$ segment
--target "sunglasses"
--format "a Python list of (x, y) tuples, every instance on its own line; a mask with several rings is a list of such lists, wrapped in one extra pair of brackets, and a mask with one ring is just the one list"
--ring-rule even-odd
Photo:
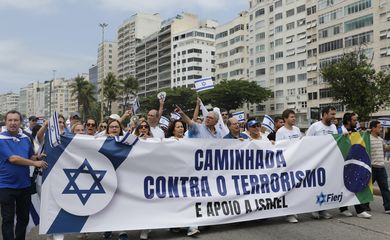
[(143, 128), (148, 129), (150, 127), (147, 125), (140, 125), (139, 128)]
[(260, 124), (256, 124), (251, 126), (249, 126), (253, 128), (260, 127), (262, 126)]
[(86, 126), (90, 127), (94, 127), (97, 126), (93, 123), (87, 123)]

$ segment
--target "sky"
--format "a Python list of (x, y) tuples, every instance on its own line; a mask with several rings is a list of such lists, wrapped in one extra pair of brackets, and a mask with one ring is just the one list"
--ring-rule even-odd
[(118, 28), (124, 21), (137, 12), (152, 13), (160, 13), (163, 19), (171, 18), (183, 12), (193, 13), (204, 19), (215, 19), (222, 25), (237, 17), (239, 12), (248, 8), (249, 0), (0, 0), (0, 94), (11, 92), (18, 93), (20, 88), (33, 82), (53, 79), (53, 69), (57, 78), (63, 77), (70, 78), (82, 73), (87, 73), (92, 64), (96, 64), (97, 48), (102, 38), (101, 28), (97, 25), (104, 22), (108, 24), (105, 33), (105, 40), (116, 40)]

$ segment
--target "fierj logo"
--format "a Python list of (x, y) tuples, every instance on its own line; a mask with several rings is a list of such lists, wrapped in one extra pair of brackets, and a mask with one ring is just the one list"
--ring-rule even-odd
[(343, 192), (342, 192), (339, 194), (330, 193), (328, 194), (324, 194), (322, 191), (320, 194), (316, 196), (316, 204), (318, 204), (320, 206), (334, 203), (339, 202), (341, 202), (343, 198)]

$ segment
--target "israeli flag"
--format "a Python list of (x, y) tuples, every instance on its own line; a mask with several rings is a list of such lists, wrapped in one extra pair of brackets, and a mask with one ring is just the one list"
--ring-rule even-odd
[[(224, 124), (222, 116), (219, 108), (218, 107), (214, 107), (213, 110), (215, 112), (219, 115), (219, 119), (217, 125), (216, 123), (215, 128), (218, 130), (216, 131), (220, 131), (222, 136), (224, 136), (228, 134), (229, 132), (229, 130), (225, 124)], [(207, 116), (206, 114), (205, 116)]]
[(239, 111), (241, 112), (236, 112), (231, 115), (239, 121), (237, 122), (243, 123), (241, 122), (245, 122), (245, 115), (244, 111)]
[(58, 113), (56, 112), (54, 112), (53, 116), (49, 119), (48, 130), (49, 143), (52, 148), (53, 148), (61, 144), (60, 135), (59, 125), (58, 120)]
[(169, 119), (163, 116), (160, 118), (159, 124), (161, 128), (162, 127), (168, 128), (170, 122)]
[(194, 81), (196, 91), (199, 92), (211, 89), (215, 88), (214, 87), (214, 83), (213, 85), (212, 77), (208, 77), (204, 78), (198, 79)]
[(262, 125), (263, 126), (267, 129), (272, 132), (274, 128), (274, 122), (272, 118), (270, 116), (266, 115), (265, 115), (263, 120)]
[(200, 109), (204, 118), (207, 116), (208, 112), (207, 108), (205, 107), (202, 101), (200, 101)]
[(380, 118), (377, 120), (381, 123), (382, 127), (390, 127), (390, 118)]
[(170, 114), (170, 116), (172, 119), (179, 120), (181, 117), (179, 113), (174, 112)]
[(130, 133), (132, 132), (128, 131), (124, 136), (116, 136), (115, 138), (116, 142), (121, 143), (127, 145), (132, 145), (134, 144), (139, 140), (138, 137)]
[(138, 97), (136, 97), (133, 102), (132, 104), (132, 108), (133, 114), (136, 114), (137, 111), (140, 107), (140, 105)]

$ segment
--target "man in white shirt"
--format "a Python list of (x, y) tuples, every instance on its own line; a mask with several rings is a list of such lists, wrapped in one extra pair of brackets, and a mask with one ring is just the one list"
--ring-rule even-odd
[(295, 113), (294, 111), (290, 109), (285, 109), (282, 114), (282, 118), (284, 119), (284, 126), (279, 129), (276, 133), (276, 141), (285, 140), (295, 140), (300, 138), (301, 137), (301, 133), (299, 128), (295, 126), (296, 121), (295, 117)]
[[(276, 133), (276, 141), (287, 140), (292, 141), (297, 140), (301, 137), (301, 133), (299, 128), (295, 126), (294, 126), (296, 122), (295, 116), (295, 112), (291, 109), (287, 109), (282, 112), (282, 117), (284, 120), (284, 126), (279, 129)], [(296, 223), (298, 222), (297, 215), (288, 215), (290, 216), (286, 216), (286, 221), (292, 223)]]
[[(312, 124), (309, 128), (307, 132), (306, 136), (321, 136), (329, 134), (338, 134), (336, 126), (332, 123), (334, 121), (336, 114), (336, 108), (332, 106), (329, 106), (322, 109), (322, 120)], [(313, 218), (318, 219), (323, 218), (328, 219), (333, 218), (331, 214), (324, 210), (323, 211), (313, 212), (312, 214)]]
[(152, 134), (154, 138), (161, 138), (159, 139), (165, 138), (165, 134), (164, 132), (158, 125), (160, 118), (163, 112), (163, 108), (164, 100), (162, 99), (160, 99), (160, 104), (159, 111), (158, 111), (154, 109), (150, 110), (147, 115), (147, 121), (150, 126), (150, 129)]

